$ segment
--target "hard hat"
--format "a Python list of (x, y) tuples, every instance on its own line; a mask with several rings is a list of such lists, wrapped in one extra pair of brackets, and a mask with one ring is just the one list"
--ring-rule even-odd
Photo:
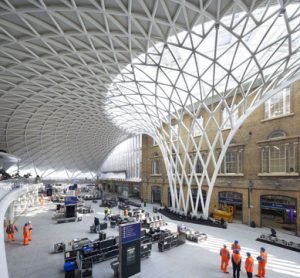
[(238, 244), (238, 240), (234, 240), (234, 243), (237, 244)]
[(28, 226), (28, 223), (25, 223), (25, 226)]
[(267, 250), (263, 247), (259, 248), (262, 250), (260, 251), (264, 251)]
[(31, 221), (28, 221), (28, 224), (31, 224)]
[(248, 252), (245, 254), (249, 257), (252, 255), (250, 254), (252, 253)]

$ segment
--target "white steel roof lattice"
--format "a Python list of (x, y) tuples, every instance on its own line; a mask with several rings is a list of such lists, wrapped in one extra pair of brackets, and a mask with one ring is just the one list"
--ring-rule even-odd
[[(128, 131), (145, 132), (155, 135), (153, 127), (167, 121), (169, 116), (180, 118), (179, 111), (185, 107), (193, 107), (195, 112), (201, 107), (194, 105), (215, 96), (219, 96), (223, 100), (237, 87), (242, 89), (242, 84), (255, 80), (257, 76), (264, 82), (271, 72), (279, 75), (281, 71), (293, 73), (299, 63), (299, 2), (293, 1), (192, 0), (188, 1), (172, 0), (109, 1), (81, 0), (29, 0), (25, 1), (5, 0), (0, 3), (0, 147), (22, 158), (21, 169), (34, 168), (37, 174), (46, 176), (57, 170), (64, 170), (70, 178), (79, 172), (95, 172), (110, 150), (129, 135), (112, 125), (110, 119)], [(245, 55), (243, 63), (233, 63), (238, 51)], [(277, 27), (268, 31), (268, 26)]]
[[(164, 43), (160, 42), (150, 41), (148, 51), (135, 58), (114, 80), (108, 94), (110, 102), (109, 106), (111, 110), (115, 121), (121, 126), (126, 126), (137, 130), (155, 134), (155, 126), (161, 127), (162, 123), (169, 123), (171, 119), (181, 121), (183, 113), (193, 114), (198, 110), (204, 109), (211, 113), (216, 107), (208, 107), (215, 98), (228, 107), (227, 100), (232, 96), (242, 95), (242, 101), (253, 95), (253, 89), (263, 85), (270, 85), (274, 79), (290, 72), (290, 77), (298, 71), (300, 62), (299, 58), (300, 36), (299, 24), (300, 8), (299, 2), (279, 5), (271, 5), (271, 1), (261, 1), (257, 8), (252, 4), (252, 10), (241, 10), (239, 1), (233, 1), (228, 10), (235, 12), (219, 17), (209, 18), (202, 23), (191, 27), (187, 26), (183, 31), (171, 28), (173, 34)], [(184, 11), (185, 7), (181, 7), (182, 12), (188, 22), (189, 14)], [(236, 101), (236, 97), (232, 97), (233, 103)], [(128, 113), (124, 118), (124, 111)]]
[[(171, 27), (170, 37), (164, 42), (150, 41), (148, 51), (135, 58), (114, 80), (108, 92), (109, 106), (114, 121), (120, 126), (130, 129), (151, 134), (160, 145), (167, 171), (173, 209), (197, 215), (199, 204), (202, 208), (203, 216), (208, 218), (211, 195), (220, 167), (229, 145), (238, 129), (246, 118), (267, 99), (300, 78), (300, 4), (295, 2), (255, 1), (248, 7), (241, 5), (241, 1), (232, 1), (225, 13), (218, 13), (192, 26), (188, 24), (190, 16), (183, 4), (177, 11), (177, 16), (181, 11), (186, 23), (185, 28), (179, 30), (175, 28), (171, 16), (167, 17)], [(197, 119), (204, 110), (207, 115), (205, 126), (199, 126)], [(194, 125), (198, 125), (202, 132), (200, 139), (194, 138)], [(209, 137), (206, 133), (206, 128), (215, 126), (215, 135)], [(195, 171), (197, 161), (200, 161), (203, 171), (200, 175)], [(197, 185), (197, 195), (195, 200), (191, 191), (193, 185)], [(208, 186), (206, 200), (203, 199), (203, 184)], [(220, 111), (224, 109), (224, 119), (220, 121)], [(225, 127), (230, 129), (227, 135), (222, 134)], [(192, 121), (184, 121), (185, 115), (189, 115)], [(190, 150), (195, 151), (194, 159), (190, 157)], [(204, 149), (207, 153), (207, 158), (200, 152)], [(220, 5), (220, 0), (214, 2)], [(209, 167), (214, 170), (208, 172)]]

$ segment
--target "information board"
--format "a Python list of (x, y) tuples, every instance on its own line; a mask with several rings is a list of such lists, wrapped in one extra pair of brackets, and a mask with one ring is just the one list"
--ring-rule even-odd
[(76, 204), (77, 204), (78, 200), (76, 196), (66, 196), (64, 199), (64, 201), (65, 205)]
[(230, 198), (223, 197), (219, 197), (219, 203), (231, 204), (238, 205), (242, 205), (242, 199)]
[(266, 209), (290, 209), (295, 210), (296, 208), (295, 206), (287, 204), (278, 203), (262, 200), (261, 203), (261, 208)]
[(127, 224), (121, 225), (121, 240), (122, 244), (127, 243), (133, 241), (139, 240), (141, 236), (141, 223), (129, 223)]

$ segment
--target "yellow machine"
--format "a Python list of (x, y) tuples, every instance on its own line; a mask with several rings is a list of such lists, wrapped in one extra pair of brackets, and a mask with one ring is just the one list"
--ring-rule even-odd
[(213, 214), (213, 218), (217, 220), (221, 220), (223, 217), (224, 221), (231, 223), (233, 222), (233, 216), (234, 208), (235, 207), (231, 206), (224, 205), (224, 207), (217, 209), (214, 210)]

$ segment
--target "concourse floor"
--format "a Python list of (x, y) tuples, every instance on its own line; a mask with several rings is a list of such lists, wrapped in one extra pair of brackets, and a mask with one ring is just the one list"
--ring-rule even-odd
[[(14, 243), (6, 243), (6, 251), (10, 278), (63, 278), (63, 253), (52, 254), (54, 244), (60, 242), (68, 242), (75, 238), (87, 237), (93, 240), (97, 238), (96, 234), (89, 233), (89, 228), (96, 214), (103, 220), (104, 215), (103, 210), (99, 205), (88, 202), (96, 209), (94, 214), (83, 215), (83, 220), (79, 222), (56, 224), (52, 219), (54, 204), (47, 204), (42, 208), (28, 212), (17, 220), (16, 224), (19, 229)], [(232, 269), (229, 267), (230, 275), (223, 274), (219, 269), (220, 260), (218, 252), (224, 243), (230, 245), (233, 240), (237, 239), (241, 242), (243, 261), (245, 261), (245, 252), (251, 252), (254, 258), (258, 257), (258, 252), (262, 244), (254, 240), (262, 233), (269, 233), (268, 229), (257, 228), (253, 229), (241, 224), (230, 224), (227, 230), (186, 223), (187, 227), (208, 234), (208, 241), (197, 244), (190, 242), (168, 251), (162, 253), (158, 252), (157, 243), (153, 245), (151, 258), (143, 259), (141, 265), (142, 270), (138, 277), (154, 278), (205, 278), (232, 277)], [(277, 278), (300, 277), (300, 253), (295, 252), (265, 244), (264, 246), (269, 254), (269, 259), (266, 278)], [(113, 272), (110, 267), (111, 260), (93, 265), (93, 277), (112, 278)], [(29, 246), (22, 246), (22, 229), (24, 222), (32, 220), (33, 226), (32, 241)], [(278, 235), (288, 240), (300, 242), (299, 237), (279, 233)], [(175, 228), (180, 223), (163, 217), (168, 223), (169, 227)], [(117, 229), (107, 228), (107, 236), (119, 234)], [(146, 208), (152, 215), (152, 206), (148, 204)], [(243, 271), (240, 277), (246, 277), (243, 264)], [(112, 213), (119, 213), (118, 209), (114, 208)], [(257, 270), (257, 264), (254, 269)]]

